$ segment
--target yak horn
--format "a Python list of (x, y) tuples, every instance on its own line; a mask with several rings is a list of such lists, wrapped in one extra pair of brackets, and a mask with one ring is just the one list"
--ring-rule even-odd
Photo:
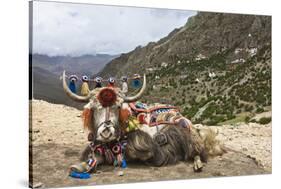
[(72, 99), (78, 102), (88, 102), (91, 96), (90, 94), (87, 96), (80, 96), (72, 92), (67, 85), (65, 78), (66, 77), (65, 75), (65, 71), (64, 69), (62, 78), (63, 80), (63, 88), (66, 94)]
[(126, 102), (133, 102), (138, 100), (143, 94), (146, 88), (146, 76), (144, 73), (143, 80), (143, 84), (141, 90), (134, 96), (129, 96), (131, 97), (123, 96), (122, 94), (122, 97), (125, 103)]

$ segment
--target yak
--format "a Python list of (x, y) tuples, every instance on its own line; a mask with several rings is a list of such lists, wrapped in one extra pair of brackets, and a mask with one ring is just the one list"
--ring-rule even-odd
[[(127, 162), (138, 161), (154, 166), (162, 166), (171, 164), (175, 164), (180, 161), (193, 161), (194, 171), (201, 171), (203, 166), (203, 162), (207, 162), (208, 156), (213, 155), (222, 155), (225, 151), (222, 144), (216, 138), (216, 133), (209, 128), (198, 129), (194, 128), (189, 120), (180, 114), (176, 107), (170, 106), (165, 106), (158, 104), (150, 106), (150, 111), (132, 106), (135, 102), (141, 98), (145, 91), (147, 83), (145, 74), (143, 77), (143, 83), (141, 88), (137, 94), (133, 96), (126, 96), (119, 87), (105, 87), (93, 89), (87, 96), (80, 96), (74, 93), (67, 87), (65, 71), (63, 73), (63, 88), (66, 94), (72, 99), (78, 102), (86, 103), (83, 113), (84, 125), (89, 131), (91, 135), (89, 140), (96, 143), (107, 144), (117, 141), (126, 140), (125, 155)], [(130, 119), (134, 116), (140, 118), (138, 123), (135, 129), (131, 130), (126, 129), (130, 123)], [(85, 161), (91, 152), (91, 147), (87, 146), (80, 157), (81, 161)], [(98, 164), (105, 163), (105, 157), (98, 155), (97, 160)], [(149, 123), (154, 119), (154, 125)], [(160, 112), (155, 116), (156, 111)]]

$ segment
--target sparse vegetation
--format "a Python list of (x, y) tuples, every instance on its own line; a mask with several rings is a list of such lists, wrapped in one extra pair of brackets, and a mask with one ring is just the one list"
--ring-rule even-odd
[(271, 117), (262, 117), (261, 119), (260, 117), (259, 123), (262, 124), (267, 124), (271, 122)]

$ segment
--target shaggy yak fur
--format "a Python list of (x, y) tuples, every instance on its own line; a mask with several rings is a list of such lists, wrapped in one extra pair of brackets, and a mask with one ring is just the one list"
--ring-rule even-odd
[[(193, 128), (190, 132), (188, 129), (175, 125), (166, 125), (160, 132), (166, 135), (167, 139), (167, 144), (160, 145), (147, 133), (143, 131), (139, 130), (134, 131), (127, 134), (127, 142), (125, 154), (126, 159), (130, 162), (139, 161), (149, 165), (156, 166), (161, 166), (171, 164), (175, 164), (181, 161), (195, 161), (195, 157), (200, 157), (201, 162), (207, 162), (208, 156), (212, 156), (221, 155), (227, 151), (225, 149), (216, 138), (217, 133), (216, 133), (210, 129), (195, 129)], [(84, 150), (80, 159), (82, 161), (86, 161), (91, 151), (90, 147), (86, 147), (86, 149)]]
[(128, 161), (137, 160), (156, 166), (168, 165), (169, 164), (174, 164), (180, 161), (184, 161), (193, 160), (195, 156), (200, 156), (200, 158), (203, 162), (207, 162), (207, 153), (204, 147), (204, 143), (203, 142), (194, 131), (189, 132), (186, 128), (182, 128), (177, 126), (166, 126), (160, 131), (167, 136), (167, 143), (163, 145), (159, 145), (150, 135), (140, 130), (133, 132), (128, 134), (128, 137), (126, 149), (126, 156), (128, 159)]

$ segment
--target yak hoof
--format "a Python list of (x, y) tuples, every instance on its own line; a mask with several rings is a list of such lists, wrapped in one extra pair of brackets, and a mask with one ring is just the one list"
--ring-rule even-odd
[(203, 168), (203, 163), (201, 161), (199, 156), (195, 156), (194, 161), (194, 167), (193, 165), (194, 172), (201, 172)]

